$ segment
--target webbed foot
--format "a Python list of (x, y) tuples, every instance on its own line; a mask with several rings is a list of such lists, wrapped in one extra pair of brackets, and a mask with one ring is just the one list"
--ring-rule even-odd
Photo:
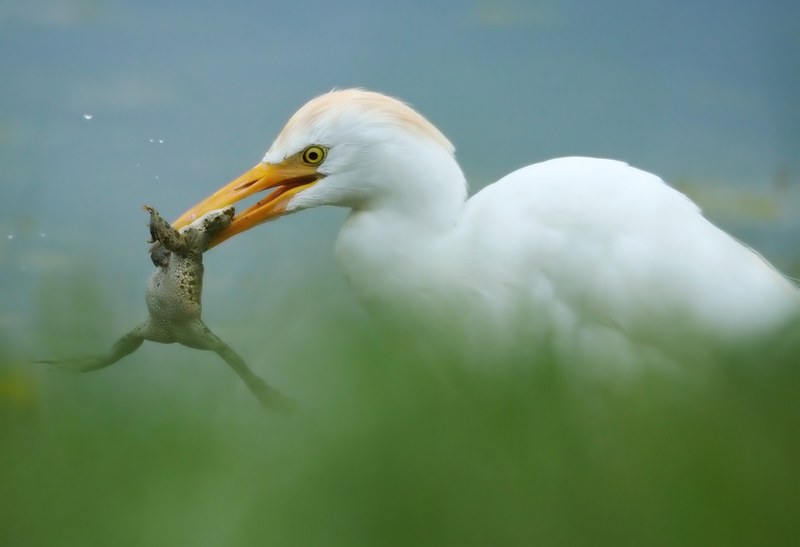
[(59, 369), (77, 372), (88, 372), (104, 368), (113, 364), (140, 347), (145, 338), (145, 334), (149, 328), (148, 322), (144, 322), (122, 337), (115, 342), (111, 349), (107, 354), (92, 356), (54, 360), (35, 360), (32, 362), (47, 364)]
[(97, 370), (105, 367), (111, 364), (102, 356), (92, 356), (88, 357), (76, 358), (57, 360), (39, 359), (33, 360), (34, 363), (47, 364), (59, 369), (74, 372), (87, 372)]
[(270, 386), (259, 377), (254, 377), (246, 382), (248, 387), (251, 391), (258, 399), (262, 406), (266, 409), (282, 413), (288, 413), (297, 409), (297, 402), (276, 389)]

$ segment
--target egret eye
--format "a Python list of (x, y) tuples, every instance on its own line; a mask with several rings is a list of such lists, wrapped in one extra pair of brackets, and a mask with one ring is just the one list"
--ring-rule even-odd
[(317, 165), (321, 163), (324, 159), (326, 155), (326, 149), (319, 146), (313, 145), (306, 148), (302, 153), (301, 157), (303, 162), (310, 165)]

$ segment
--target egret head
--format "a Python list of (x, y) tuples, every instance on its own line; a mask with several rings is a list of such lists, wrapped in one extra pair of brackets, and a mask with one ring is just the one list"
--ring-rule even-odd
[(331, 92), (311, 100), (292, 116), (260, 163), (223, 187), (183, 214), (173, 225), (178, 229), (209, 211), (231, 205), (263, 191), (270, 191), (264, 198), (235, 216), (230, 227), (218, 234), (212, 246), (266, 221), (301, 210), (321, 205), (333, 205), (359, 209), (385, 201), (403, 202), (413, 198), (415, 184), (420, 183), (420, 166), (435, 171), (440, 168), (444, 156), (454, 165), (452, 145), (437, 128), (406, 104), (381, 94), (357, 89), (350, 89)]

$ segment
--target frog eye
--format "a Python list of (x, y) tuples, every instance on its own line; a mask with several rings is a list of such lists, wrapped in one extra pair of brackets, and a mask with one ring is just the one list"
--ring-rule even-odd
[(325, 148), (316, 145), (312, 145), (303, 150), (301, 157), (303, 162), (309, 165), (317, 165), (321, 163), (325, 158), (327, 151)]

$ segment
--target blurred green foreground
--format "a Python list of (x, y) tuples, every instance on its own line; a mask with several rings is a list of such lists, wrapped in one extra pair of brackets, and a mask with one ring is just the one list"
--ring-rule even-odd
[[(272, 384), (298, 399), (301, 411), (289, 417), (266, 414), (217, 356), (177, 347), (148, 345), (112, 368), (77, 376), (24, 362), (9, 340), (0, 341), (0, 546), (253, 545), (795, 545), (800, 531), (800, 371), (793, 351), (764, 349), (755, 358), (735, 359), (679, 374), (650, 372), (633, 377), (577, 379), (545, 364), (533, 369), (523, 363), (487, 363), (497, 374), (415, 359), (400, 340), (390, 340), (361, 315), (309, 302), (310, 316), (289, 325), (251, 325), (252, 333), (233, 325), (218, 330)], [(41, 310), (42, 352), (60, 355), (104, 350), (122, 330), (110, 317), (97, 298), (75, 319), (58, 318), (59, 302)], [(299, 291), (289, 303), (303, 307)]]

